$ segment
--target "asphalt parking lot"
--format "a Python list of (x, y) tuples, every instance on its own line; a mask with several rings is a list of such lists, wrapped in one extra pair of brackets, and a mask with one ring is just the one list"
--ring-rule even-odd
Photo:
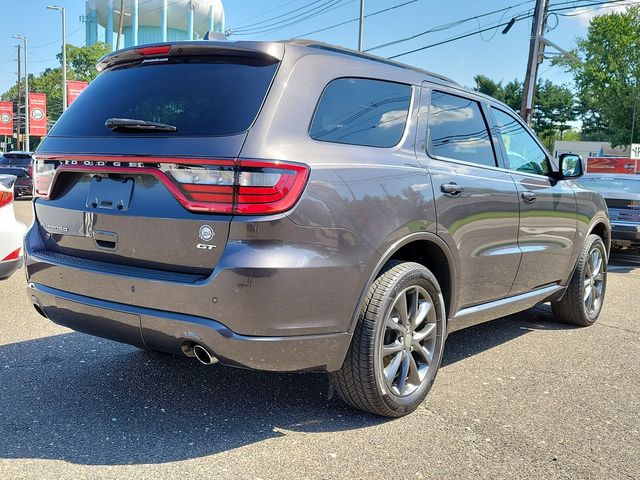
[[(26, 302), (24, 276), (20, 271), (0, 285), (0, 478), (410, 478), (640, 478), (640, 263), (624, 256), (612, 259), (604, 313), (594, 327), (582, 329), (555, 323), (547, 306), (452, 334), (447, 341), (444, 363), (429, 398), (413, 415), (390, 421), (348, 409), (337, 398), (329, 398), (327, 378), (318, 374), (272, 374), (201, 365), (189, 359), (149, 353), (61, 328), (37, 315)], [(31, 203), (18, 200), (15, 207), (22, 222), (30, 223)]]

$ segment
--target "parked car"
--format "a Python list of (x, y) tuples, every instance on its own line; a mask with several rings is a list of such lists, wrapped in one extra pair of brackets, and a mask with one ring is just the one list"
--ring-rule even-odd
[(612, 245), (624, 249), (640, 247), (640, 175), (600, 174), (587, 174), (578, 181), (584, 187), (599, 192), (604, 198), (608, 207), (612, 229)]
[(28, 296), (38, 312), (63, 326), (144, 348), (193, 357), (206, 364), (217, 363), (274, 371), (329, 371), (339, 394), (352, 406), (386, 416), (401, 416), (414, 410), (426, 396), (439, 368), (447, 333), (550, 301), (558, 319), (587, 327), (599, 317), (605, 296), (610, 226), (603, 197), (573, 181), (582, 174), (582, 163), (576, 155), (564, 155), (557, 162), (513, 111), (498, 101), (462, 87), (445, 77), (349, 50), (308, 41), (270, 42), (198, 42), (153, 45), (117, 51), (101, 59), (100, 74), (57, 122), (36, 153), (35, 221), (26, 237)]
[(16, 177), (16, 181), (14, 187), (15, 196), (33, 196), (33, 160), (31, 152), (19, 151), (5, 152), (0, 158), (0, 175), (12, 175)]
[(24, 234), (26, 229), (24, 225), (16, 220), (13, 205), (14, 195), (13, 190), (16, 179), (14, 176), (6, 175), (0, 175), (0, 280), (8, 278), (14, 272), (23, 265), (23, 260), (22, 247)]

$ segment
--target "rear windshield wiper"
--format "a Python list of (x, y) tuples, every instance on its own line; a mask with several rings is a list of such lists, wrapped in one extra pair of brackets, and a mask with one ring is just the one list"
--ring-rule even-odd
[(147, 131), (170, 132), (174, 132), (178, 129), (173, 125), (150, 121), (136, 119), (122, 118), (108, 118), (104, 125), (112, 131), (125, 130)]

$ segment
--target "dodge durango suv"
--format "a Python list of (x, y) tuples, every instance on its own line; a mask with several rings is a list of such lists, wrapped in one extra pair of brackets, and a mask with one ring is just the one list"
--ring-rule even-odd
[(25, 239), (28, 297), (40, 315), (75, 330), (156, 351), (191, 357), (203, 362), (274, 371), (328, 371), (341, 398), (354, 407), (386, 416), (401, 416), (417, 408), (433, 385), (448, 333), (550, 301), (557, 319), (586, 327), (596, 321), (601, 311), (606, 288), (610, 225), (603, 197), (574, 183), (584, 168), (579, 157), (567, 154), (556, 161), (513, 111), (496, 100), (466, 89), (444, 77), (415, 68), (317, 42), (292, 40), (285, 42), (194, 41), (151, 45), (117, 51), (100, 60), (99, 75), (61, 117), (35, 153), (35, 220)]

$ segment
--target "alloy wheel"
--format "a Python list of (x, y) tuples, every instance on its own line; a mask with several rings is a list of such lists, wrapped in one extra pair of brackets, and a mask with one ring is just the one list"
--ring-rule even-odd
[(430, 368), (437, 369), (434, 361), (434, 353), (436, 348), (437, 326), (437, 317), (432, 298), (424, 288), (414, 285), (402, 291), (396, 298), (385, 320), (382, 338), (379, 349), (380, 363), (383, 368), (382, 375), (387, 386), (395, 395), (402, 397), (408, 396), (417, 390), (423, 383)]
[(593, 248), (590, 253), (586, 264), (585, 273), (583, 281), (583, 300), (586, 313), (590, 316), (596, 315), (600, 310), (602, 303), (604, 284), (604, 258), (599, 248)]

